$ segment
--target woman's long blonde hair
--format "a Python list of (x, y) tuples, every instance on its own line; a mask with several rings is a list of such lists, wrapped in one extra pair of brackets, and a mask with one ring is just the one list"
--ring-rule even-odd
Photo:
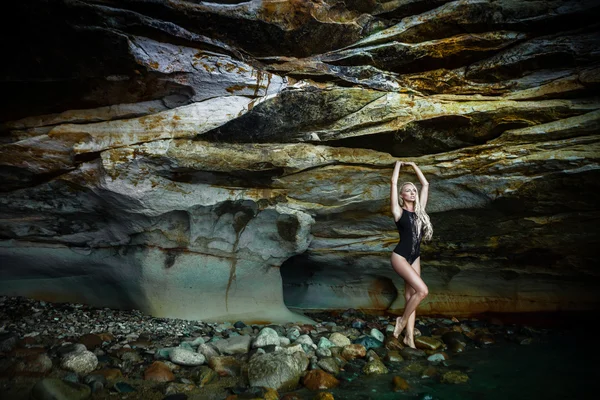
[[(414, 208), (415, 213), (417, 216), (417, 232), (422, 232), (422, 240), (427, 241), (431, 240), (433, 233), (433, 228), (429, 216), (421, 206), (419, 197), (419, 193), (415, 185), (411, 182), (406, 182), (401, 185), (400, 189), (400, 193), (402, 193), (403, 188), (408, 185), (412, 185), (415, 189), (416, 194)], [(404, 205), (404, 200), (400, 194), (399, 199), (400, 206), (403, 207)]]

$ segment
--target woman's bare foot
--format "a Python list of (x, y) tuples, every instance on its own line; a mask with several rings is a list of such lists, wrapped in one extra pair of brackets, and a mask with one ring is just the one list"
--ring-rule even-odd
[(404, 337), (403, 342), (406, 346), (413, 348), (416, 348), (413, 336), (409, 336), (407, 333)]
[(393, 334), (394, 337), (397, 338), (399, 337), (406, 324), (403, 321), (402, 316), (398, 317), (397, 316), (395, 328)]

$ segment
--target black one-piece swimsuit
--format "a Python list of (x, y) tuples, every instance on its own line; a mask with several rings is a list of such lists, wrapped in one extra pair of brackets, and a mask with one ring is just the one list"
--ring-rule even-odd
[(420, 256), (420, 245), (422, 236), (421, 232), (417, 232), (417, 217), (415, 213), (404, 209), (400, 219), (395, 222), (400, 236), (400, 241), (393, 251), (395, 253), (403, 257), (412, 265), (416, 259)]

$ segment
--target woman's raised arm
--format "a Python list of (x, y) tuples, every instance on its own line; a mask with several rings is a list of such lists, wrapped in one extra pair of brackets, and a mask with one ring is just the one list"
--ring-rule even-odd
[(399, 161), (396, 161), (393, 173), (391, 180), (391, 186), (390, 199), (391, 211), (394, 217), (394, 220), (397, 221), (400, 219), (402, 212), (398, 200), (398, 193), (397, 184), (399, 172), (401, 167), (403, 163)]
[(425, 210), (428, 198), (429, 184), (419, 167), (413, 162), (408, 162), (404, 164), (412, 166), (422, 186), (420, 196), (420, 204), (424, 211)]

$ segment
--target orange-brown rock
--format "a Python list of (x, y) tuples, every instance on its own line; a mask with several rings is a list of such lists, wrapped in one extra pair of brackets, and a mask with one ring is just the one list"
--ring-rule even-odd
[(357, 358), (364, 358), (366, 355), (366, 349), (363, 345), (359, 344), (351, 344), (349, 345), (344, 347), (341, 354), (343, 358), (349, 361), (354, 359)]
[(175, 380), (175, 376), (170, 369), (165, 363), (158, 361), (154, 361), (144, 372), (144, 379), (159, 382), (169, 382)]
[(406, 391), (410, 389), (410, 385), (408, 383), (403, 377), (399, 376), (394, 376), (392, 382), (393, 386), (393, 390), (397, 392), (398, 391)]
[(84, 344), (89, 351), (92, 351), (97, 348), (101, 346), (103, 342), (103, 340), (101, 336), (97, 334), (85, 334), (78, 339), (79, 343)]
[(303, 385), (309, 389), (314, 391), (319, 390), (325, 390), (333, 388), (339, 385), (340, 381), (338, 380), (332, 375), (324, 371), (319, 369), (315, 369), (307, 372), (303, 379)]
[(115, 338), (113, 334), (109, 332), (102, 332), (104, 333), (100, 333), (96, 334), (104, 341), (107, 342), (111, 342), (116, 339)]
[(209, 366), (220, 376), (240, 376), (241, 372), (242, 365), (238, 359), (234, 357), (230, 356), (214, 356), (209, 361)]

